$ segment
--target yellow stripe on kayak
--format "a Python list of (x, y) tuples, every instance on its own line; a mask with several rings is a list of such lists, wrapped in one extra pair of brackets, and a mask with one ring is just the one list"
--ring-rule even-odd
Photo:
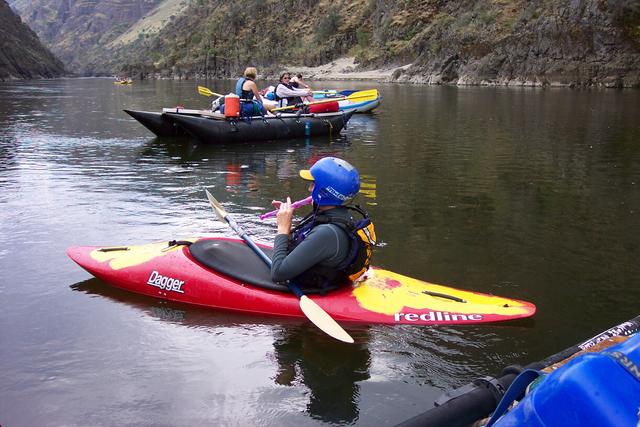
[[(515, 300), (489, 295), (460, 290), (415, 279), (385, 270), (375, 269), (370, 277), (358, 284), (352, 293), (363, 308), (376, 313), (391, 315), (400, 312), (405, 308), (437, 310), (466, 314), (483, 314), (512, 315), (525, 314), (529, 312), (530, 308)], [(467, 303), (457, 302), (447, 298), (425, 294), (424, 291), (443, 294), (462, 299)]]
[[(101, 263), (109, 261), (109, 266), (114, 270), (118, 270), (142, 264), (147, 262), (157, 257), (162, 256), (169, 252), (182, 248), (181, 244), (169, 247), (167, 242), (156, 243), (134, 246), (126, 246), (126, 251), (123, 247), (106, 247), (93, 250), (90, 254), (91, 258)], [(183, 239), (193, 242), (198, 239)], [(116, 250), (119, 248), (123, 248), (122, 250)]]

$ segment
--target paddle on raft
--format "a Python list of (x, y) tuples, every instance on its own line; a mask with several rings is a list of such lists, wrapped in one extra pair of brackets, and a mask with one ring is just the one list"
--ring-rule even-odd
[[(292, 203), (291, 206), (294, 209), (311, 204), (312, 200), (311, 196), (308, 197), (297, 201)], [(278, 211), (278, 209), (277, 209), (270, 212), (260, 215), (260, 220), (264, 220), (265, 219), (270, 218), (276, 215)]]
[[(378, 97), (378, 93), (377, 89), (372, 89), (363, 91), (355, 92), (348, 96), (339, 98), (329, 98), (322, 100), (308, 103), (301, 106), (319, 104), (337, 101), (346, 100), (350, 100), (364, 98), (368, 98), (375, 99)], [(270, 111), (280, 111), (290, 109), (299, 108), (299, 104), (294, 105), (276, 108)]]
[(315, 94), (339, 94), (343, 96), (347, 96), (350, 95), (355, 92), (358, 92), (358, 90), (344, 90), (340, 91), (334, 90), (313, 90), (312, 92)]
[[(331, 316), (312, 300), (307, 297), (297, 285), (288, 281), (287, 285), (292, 292), (299, 298), (300, 308), (309, 320), (325, 333), (338, 340), (348, 343), (354, 343), (353, 339)], [(272, 263), (271, 259), (257, 246), (247, 234), (227, 213), (222, 207), (220, 203), (214, 198), (208, 190), (205, 190), (209, 202), (220, 221), (226, 222), (235, 233), (244, 240), (249, 247), (258, 255), (267, 266), (271, 267)]]
[(199, 94), (202, 95), (210, 97), (213, 96), (221, 97), (224, 96), (224, 95), (216, 93), (207, 88), (203, 86), (198, 86), (197, 89)]

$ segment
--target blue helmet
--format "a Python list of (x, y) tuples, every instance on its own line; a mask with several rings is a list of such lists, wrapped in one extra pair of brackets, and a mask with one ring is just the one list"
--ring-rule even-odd
[(314, 203), (319, 206), (343, 205), (351, 199), (359, 192), (360, 186), (360, 180), (358, 171), (349, 163), (341, 159), (333, 157), (326, 157), (319, 160), (308, 170), (301, 170), (300, 175), (304, 180), (314, 181), (314, 188), (311, 195)]

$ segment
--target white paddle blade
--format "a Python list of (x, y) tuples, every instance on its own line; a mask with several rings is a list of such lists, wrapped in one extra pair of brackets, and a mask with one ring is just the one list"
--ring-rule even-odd
[(219, 221), (226, 222), (225, 218), (227, 214), (224, 210), (220, 204), (212, 195), (208, 190), (205, 190), (208, 199), (211, 206), (218, 217)]
[(332, 318), (318, 305), (312, 300), (305, 295), (300, 298), (300, 307), (309, 320), (325, 333), (338, 340), (347, 343), (354, 343), (354, 339)]

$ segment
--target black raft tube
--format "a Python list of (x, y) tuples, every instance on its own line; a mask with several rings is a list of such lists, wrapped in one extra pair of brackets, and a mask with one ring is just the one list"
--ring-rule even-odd
[(519, 366), (509, 366), (504, 369), (499, 378), (489, 377), (480, 378), (467, 385), (443, 394), (434, 404), (436, 407), (403, 422), (395, 427), (464, 427), (478, 420), (488, 417), (494, 410), (505, 392), (516, 377), (524, 369), (534, 369), (539, 370), (559, 362), (571, 356), (580, 351), (585, 350), (606, 339), (616, 336), (628, 336), (640, 331), (640, 315), (630, 320), (609, 329), (577, 345), (568, 348), (541, 361), (532, 363), (523, 368)]

